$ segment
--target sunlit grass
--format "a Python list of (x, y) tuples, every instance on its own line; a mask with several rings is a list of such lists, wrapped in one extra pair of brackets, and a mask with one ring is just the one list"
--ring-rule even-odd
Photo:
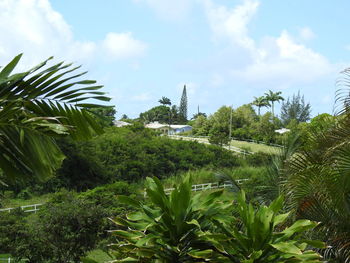
[(6, 196), (1, 200), (2, 208), (15, 208), (21, 206), (36, 204), (41, 204), (47, 202), (50, 198), (52, 194), (44, 194), (46, 195), (36, 196), (32, 196), (31, 198), (27, 199), (14, 198), (6, 197)]
[(275, 154), (279, 153), (280, 149), (279, 147), (276, 147), (268, 145), (263, 144), (259, 144), (251, 142), (241, 141), (236, 140), (232, 140), (231, 142), (231, 146), (238, 147), (238, 148), (252, 152), (261, 152), (269, 154)]

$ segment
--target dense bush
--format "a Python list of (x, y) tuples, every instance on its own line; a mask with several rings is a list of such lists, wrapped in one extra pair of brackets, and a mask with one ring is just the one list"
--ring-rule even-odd
[(160, 136), (156, 136), (150, 131), (145, 129), (134, 132), (133, 127), (129, 128), (110, 129), (103, 135), (99, 137), (93, 142), (96, 146), (96, 154), (106, 169), (109, 176), (112, 180), (121, 179), (131, 181), (135, 181), (148, 176), (155, 176), (161, 178), (166, 177), (177, 172), (206, 166), (219, 167), (232, 167), (237, 165), (237, 158), (233, 156), (230, 152), (215, 146), (206, 146), (197, 142), (179, 141)]
[(116, 199), (117, 195), (127, 195), (133, 198), (138, 199), (143, 195), (143, 191), (141, 194), (139, 185), (134, 184), (130, 184), (126, 182), (120, 181), (115, 183), (97, 187), (91, 190), (86, 191), (79, 194), (79, 199), (83, 200), (88, 203), (94, 206), (98, 206), (102, 207), (107, 215), (109, 216), (118, 214), (127, 210), (126, 206), (120, 204), (120, 202)]
[(2, 252), (10, 253), (16, 260), (25, 259), (31, 263), (76, 262), (80, 262), (80, 257), (95, 247), (103, 233), (106, 215), (104, 211), (100, 206), (92, 205), (81, 199), (76, 198), (75, 194), (65, 191), (54, 195), (52, 200), (46, 204), (37, 214), (30, 214), (17, 211), (9, 213), (0, 213), (0, 245)]
[(33, 181), (22, 184), (18, 184), (12, 185), (6, 189), (12, 190), (17, 194), (24, 190), (22, 195), (35, 194), (39, 194), (58, 191), (63, 188), (78, 191), (85, 191), (101, 185), (113, 183), (120, 180), (135, 182), (148, 176), (155, 176), (159, 178), (164, 178), (182, 171), (186, 171), (203, 167), (218, 168), (232, 167), (238, 165), (238, 157), (233, 156), (232, 153), (219, 147), (210, 145), (205, 145), (195, 142), (173, 140), (166, 137), (157, 135), (153, 130), (146, 129), (141, 125), (137, 123), (127, 128), (119, 128), (113, 127), (107, 128), (104, 134), (89, 141), (81, 142), (74, 142), (66, 139), (59, 141), (60, 147), (66, 156), (62, 166), (57, 172), (56, 176), (45, 183)]
[(272, 160), (273, 156), (274, 155), (264, 153), (262, 152), (256, 152), (256, 153), (248, 155), (245, 158), (246, 161), (249, 166), (266, 166), (270, 164)]

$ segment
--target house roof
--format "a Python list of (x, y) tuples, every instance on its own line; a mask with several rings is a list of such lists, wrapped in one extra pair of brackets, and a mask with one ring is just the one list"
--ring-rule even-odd
[(170, 127), (172, 129), (179, 129), (187, 127), (192, 127), (188, 125), (176, 125), (162, 124), (156, 121), (157, 122), (153, 122), (145, 125), (146, 128), (151, 128), (153, 129), (166, 128), (164, 127), (168, 128)]
[(122, 121), (114, 121), (114, 126), (119, 127), (121, 127), (131, 125), (130, 123)]
[(169, 125), (167, 124), (162, 124), (157, 121), (155, 122), (149, 123), (144, 126), (147, 128), (157, 129), (165, 127), (169, 127)]
[(274, 131), (281, 134), (283, 134), (290, 131), (290, 129), (282, 128)]

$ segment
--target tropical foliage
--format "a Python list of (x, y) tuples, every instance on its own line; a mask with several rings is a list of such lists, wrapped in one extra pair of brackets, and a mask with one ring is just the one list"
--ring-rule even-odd
[(282, 92), (278, 91), (279, 92), (274, 92), (271, 90), (269, 90), (266, 94), (265, 92), (265, 97), (268, 102), (271, 102), (272, 117), (274, 118), (274, 104), (275, 102), (279, 102), (284, 100), (285, 99), (281, 96)]
[[(225, 195), (223, 191), (218, 191), (208, 194), (199, 194), (192, 196), (190, 180), (187, 176), (168, 196), (164, 191), (161, 182), (156, 179), (148, 179), (148, 185), (146, 190), (150, 205), (120, 195), (119, 199), (130, 205), (134, 206), (137, 211), (127, 215), (126, 219), (119, 217), (112, 219), (114, 223), (128, 230), (114, 230), (113, 234), (117, 237), (117, 243), (113, 245), (115, 256), (119, 259), (114, 262), (201, 262), (205, 261), (218, 262), (320, 262), (320, 256), (312, 250), (307, 250), (308, 245), (322, 247), (324, 243), (297, 238), (299, 234), (315, 227), (317, 223), (306, 220), (299, 220), (287, 228), (285, 222), (289, 214), (278, 214), (283, 204), (283, 198), (277, 198), (269, 207), (263, 206), (255, 210), (252, 204), (246, 204), (244, 191), (237, 196), (237, 204), (233, 205), (229, 195)], [(231, 215), (236, 210), (237, 218)]]
[(270, 106), (269, 102), (266, 97), (262, 96), (258, 97), (254, 97), (254, 101), (251, 103), (254, 105), (258, 108), (258, 114), (260, 117), (260, 109), (263, 107), (270, 107), (271, 105)]
[[(76, 80), (87, 72), (74, 73), (80, 67), (74, 67), (70, 64), (59, 63), (49, 67), (45, 67), (52, 57), (26, 72), (12, 74), (21, 57), (19, 54), (7, 65), (0, 71), (0, 147), (1, 151), (0, 160), (0, 166), (3, 172), (5, 182), (16, 179), (35, 176), (39, 178), (45, 178), (51, 176), (60, 165), (64, 157), (52, 137), (69, 135), (75, 139), (82, 139), (91, 138), (93, 134), (103, 132), (88, 110), (97, 105), (84, 102), (91, 99), (110, 101), (100, 90), (102, 86), (95, 85), (96, 81), (88, 80)], [(74, 86), (82, 86), (77, 88)]]
[(328, 258), (335, 259), (339, 262), (348, 262), (350, 259), (350, 232), (349, 223), (350, 219), (349, 206), (350, 202), (349, 195), (350, 191), (349, 168), (349, 143), (350, 135), (348, 129), (350, 122), (350, 116), (343, 116), (334, 127), (323, 130), (315, 130), (310, 132), (307, 147), (300, 151), (290, 159), (287, 165), (289, 173), (286, 188), (290, 202), (290, 206), (296, 213), (299, 218), (317, 219), (322, 223), (315, 233), (314, 231), (315, 236), (321, 236), (327, 243), (329, 247), (323, 254)]
[(126, 219), (119, 217), (112, 220), (117, 224), (130, 230), (116, 230), (112, 232), (120, 241), (114, 245), (116, 257), (122, 259), (115, 262), (196, 262), (200, 252), (210, 247), (207, 242), (198, 240), (198, 234), (211, 228), (212, 224), (209, 220), (212, 217), (220, 217), (223, 221), (225, 217), (223, 207), (220, 203), (220, 197), (223, 193), (222, 191), (213, 193), (207, 196), (197, 195), (192, 199), (191, 184), (188, 176), (180, 185), (173, 190), (169, 196), (165, 193), (161, 183), (157, 178), (152, 179), (148, 178), (147, 197), (151, 202), (150, 206), (121, 195), (119, 199), (132, 206), (139, 211), (128, 214)]
[(307, 220), (298, 220), (291, 225), (286, 227), (286, 223), (289, 213), (279, 214), (279, 212), (282, 208), (283, 204), (283, 198), (279, 197), (268, 206), (261, 206), (256, 209), (250, 204), (246, 202), (244, 191), (237, 198), (237, 216), (232, 218), (231, 224), (226, 224), (219, 218), (214, 219), (215, 224), (218, 228), (217, 231), (222, 234), (205, 234), (200, 238), (211, 242), (217, 250), (221, 252), (220, 262), (257, 262), (320, 262), (321, 257), (315, 252), (311, 250), (307, 250), (308, 246), (323, 248), (324, 246), (322, 242), (313, 241), (301, 238), (300, 234), (315, 227), (317, 223)]

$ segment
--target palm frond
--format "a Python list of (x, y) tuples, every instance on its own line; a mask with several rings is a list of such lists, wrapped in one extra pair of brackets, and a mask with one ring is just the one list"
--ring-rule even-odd
[(99, 91), (102, 87), (93, 80), (83, 80), (79, 79), (87, 72), (75, 73), (80, 67), (72, 67), (72, 64), (58, 63), (50, 67), (46, 67), (52, 57), (25, 72), (12, 74), (21, 58), (22, 53), (16, 57), (0, 71), (0, 168), (4, 171), (6, 180), (12, 180), (20, 178), (36, 176), (40, 179), (51, 176), (55, 169), (59, 167), (64, 158), (52, 137), (69, 135), (76, 139), (89, 139), (95, 134), (104, 132), (88, 110), (96, 107), (104, 107), (90, 102), (94, 100), (103, 101), (111, 100), (103, 92)]

